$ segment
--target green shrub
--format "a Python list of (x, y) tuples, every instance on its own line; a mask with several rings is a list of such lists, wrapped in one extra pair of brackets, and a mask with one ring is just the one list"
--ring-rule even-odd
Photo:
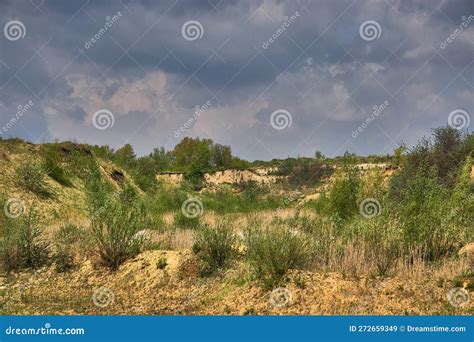
[(80, 243), (83, 238), (85, 231), (76, 225), (69, 223), (64, 224), (55, 232), (54, 237), (55, 242), (62, 244), (73, 245)]
[(204, 173), (201, 169), (194, 167), (190, 167), (192, 168), (188, 171), (184, 173), (184, 179), (186, 180), (193, 190), (197, 191), (201, 190), (204, 185)]
[[(90, 212), (91, 228), (92, 235), (103, 263), (113, 269), (117, 269), (125, 260), (139, 253), (143, 245), (143, 238), (137, 235), (137, 232), (145, 228), (147, 223), (147, 217), (144, 205), (131, 186), (126, 186), (116, 194), (110, 194), (108, 186), (100, 181), (97, 177), (94, 177), (87, 182), (87, 198)], [(91, 192), (95, 188), (97, 192)]]
[(237, 238), (232, 229), (226, 221), (218, 221), (214, 226), (204, 225), (197, 231), (196, 238), (193, 248), (194, 252), (203, 263), (202, 273), (206, 274), (214, 273), (227, 267), (234, 260), (238, 253), (237, 244)]
[(159, 260), (158, 258), (157, 265), (157, 269), (158, 269), (162, 270), (166, 268), (168, 264), (166, 258), (162, 257)]
[(55, 232), (53, 239), (55, 246), (55, 253), (53, 257), (55, 264), (55, 268), (57, 272), (66, 272), (74, 267), (74, 257), (77, 251), (81, 248), (81, 244), (84, 240), (85, 235), (85, 231), (81, 229), (77, 226), (73, 224), (68, 223), (61, 226), (58, 231)]
[(281, 227), (258, 229), (247, 229), (245, 239), (247, 251), (247, 260), (257, 279), (261, 280), (265, 287), (270, 288), (279, 285), (283, 280), (288, 271), (292, 269), (301, 269), (307, 267), (311, 260), (310, 242), (303, 236)]
[(2, 220), (0, 247), (0, 262), (2, 269), (8, 272), (28, 268), (37, 268), (46, 264), (49, 259), (50, 245), (41, 239), (41, 230), (39, 227), (39, 218), (33, 207), (30, 211), (17, 218), (12, 219), (6, 218)]
[(61, 245), (56, 247), (55, 253), (53, 257), (56, 272), (61, 273), (66, 272), (70, 270), (74, 267), (74, 256), (66, 246)]
[(348, 219), (359, 212), (357, 200), (361, 182), (360, 177), (356, 169), (350, 168), (346, 168), (343, 174), (339, 175), (334, 182), (329, 193), (326, 210), (327, 208), (329, 215), (333, 216), (343, 221)]
[(48, 189), (48, 185), (46, 181), (46, 174), (42, 166), (33, 162), (34, 163), (24, 163), (18, 166), (15, 171), (16, 175), (16, 179), (18, 186), (39, 196), (44, 197), (49, 197), (51, 194)]

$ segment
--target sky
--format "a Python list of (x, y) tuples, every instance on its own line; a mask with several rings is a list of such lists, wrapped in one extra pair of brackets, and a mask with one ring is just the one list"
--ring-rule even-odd
[(346, 150), (361, 155), (390, 153), (402, 142), (410, 146), (436, 127), (448, 125), (471, 132), (474, 126), (474, 0), (291, 0), (286, 1), (214, 0), (125, 0), (121, 1), (1, 0), (0, 5), (0, 138), (18, 137), (37, 143), (58, 140), (72, 140), (118, 148), (129, 142), (140, 156), (159, 146), (170, 150), (185, 136), (207, 138), (232, 147), (233, 154), (248, 160), (268, 160), (290, 156), (313, 156), (317, 149), (329, 157), (343, 154)]

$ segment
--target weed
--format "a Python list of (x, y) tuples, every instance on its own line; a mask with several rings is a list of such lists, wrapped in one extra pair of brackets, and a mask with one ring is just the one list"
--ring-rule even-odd
[(165, 269), (166, 268), (168, 264), (166, 258), (162, 257), (158, 259), (157, 264), (157, 268), (161, 270)]

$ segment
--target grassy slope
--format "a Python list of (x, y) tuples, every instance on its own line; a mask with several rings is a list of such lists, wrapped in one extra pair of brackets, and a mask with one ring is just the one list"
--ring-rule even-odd
[[(466, 267), (463, 260), (450, 261), (433, 269), (420, 268), (420, 272), (401, 274), (391, 278), (369, 277), (346, 277), (333, 273), (319, 273), (304, 271), (292, 272), (288, 285), (291, 292), (290, 304), (280, 308), (273, 307), (270, 303), (270, 293), (249, 280), (243, 265), (237, 265), (219, 278), (199, 278), (192, 256), (189, 251), (147, 251), (128, 261), (115, 273), (84, 258), (75, 270), (62, 274), (55, 273), (53, 265), (34, 271), (26, 271), (0, 279), (0, 312), (15, 314), (221, 314), (463, 314), (474, 313), (472, 304), (464, 308), (454, 308), (446, 302), (446, 290), (453, 286), (453, 280), (458, 270)], [(86, 222), (84, 184), (79, 178), (73, 178), (73, 187), (64, 187), (48, 177), (48, 184), (56, 195), (51, 198), (40, 198), (19, 188), (15, 181), (15, 168), (24, 161), (39, 161), (39, 146), (23, 143), (4, 143), (0, 144), (0, 192), (9, 198), (16, 197), (22, 199), (29, 207), (33, 202), (50, 228), (63, 223), (61, 217), (68, 217), (70, 221), (80, 224)], [(104, 308), (97, 307), (91, 302), (91, 295), (102, 286), (110, 287), (115, 295), (115, 302)], [(100, 164), (105, 178), (116, 184), (109, 176), (115, 165), (101, 160)], [(164, 257), (168, 264), (164, 269), (157, 268), (157, 261)]]
[[(3, 194), (6, 199), (19, 199), (24, 202), (27, 211), (33, 205), (38, 212), (43, 222), (49, 227), (55, 227), (60, 224), (64, 223), (64, 217), (67, 217), (69, 222), (81, 225), (87, 221), (84, 187), (84, 183), (79, 177), (71, 177), (72, 186), (68, 187), (62, 185), (50, 177), (46, 177), (48, 189), (53, 195), (47, 198), (38, 196), (21, 188), (17, 184), (17, 179), (15, 169), (23, 163), (40, 163), (44, 161), (40, 154), (40, 146), (18, 141), (4, 141), (0, 143), (0, 194)], [(125, 180), (133, 184), (133, 180), (122, 170), (111, 162), (98, 159), (103, 178), (108, 180), (113, 186), (118, 187), (118, 183), (109, 176), (113, 170), (120, 170), (125, 176)]]

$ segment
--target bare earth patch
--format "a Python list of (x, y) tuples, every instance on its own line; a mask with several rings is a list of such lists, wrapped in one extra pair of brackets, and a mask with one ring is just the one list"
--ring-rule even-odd
[[(263, 289), (254, 281), (249, 280), (244, 269), (237, 266), (218, 277), (201, 278), (198, 274), (197, 262), (189, 251), (147, 251), (124, 263), (115, 273), (86, 259), (72, 272), (57, 274), (52, 266), (35, 271), (23, 272), (0, 280), (0, 311), (4, 314), (132, 314), (211, 315), (222, 314), (243, 315), (254, 314), (273, 315), (326, 315), (431, 315), (474, 314), (474, 306), (472, 300), (466, 306), (455, 308), (449, 304), (446, 294), (454, 285), (442, 277), (447, 273), (442, 270), (430, 277), (412, 277), (408, 275), (384, 278), (363, 276), (359, 277), (345, 277), (335, 273), (317, 273), (306, 271), (292, 271), (288, 276), (284, 301), (275, 303), (272, 291)], [(93, 297), (102, 291), (99, 305), (95, 304)]]

